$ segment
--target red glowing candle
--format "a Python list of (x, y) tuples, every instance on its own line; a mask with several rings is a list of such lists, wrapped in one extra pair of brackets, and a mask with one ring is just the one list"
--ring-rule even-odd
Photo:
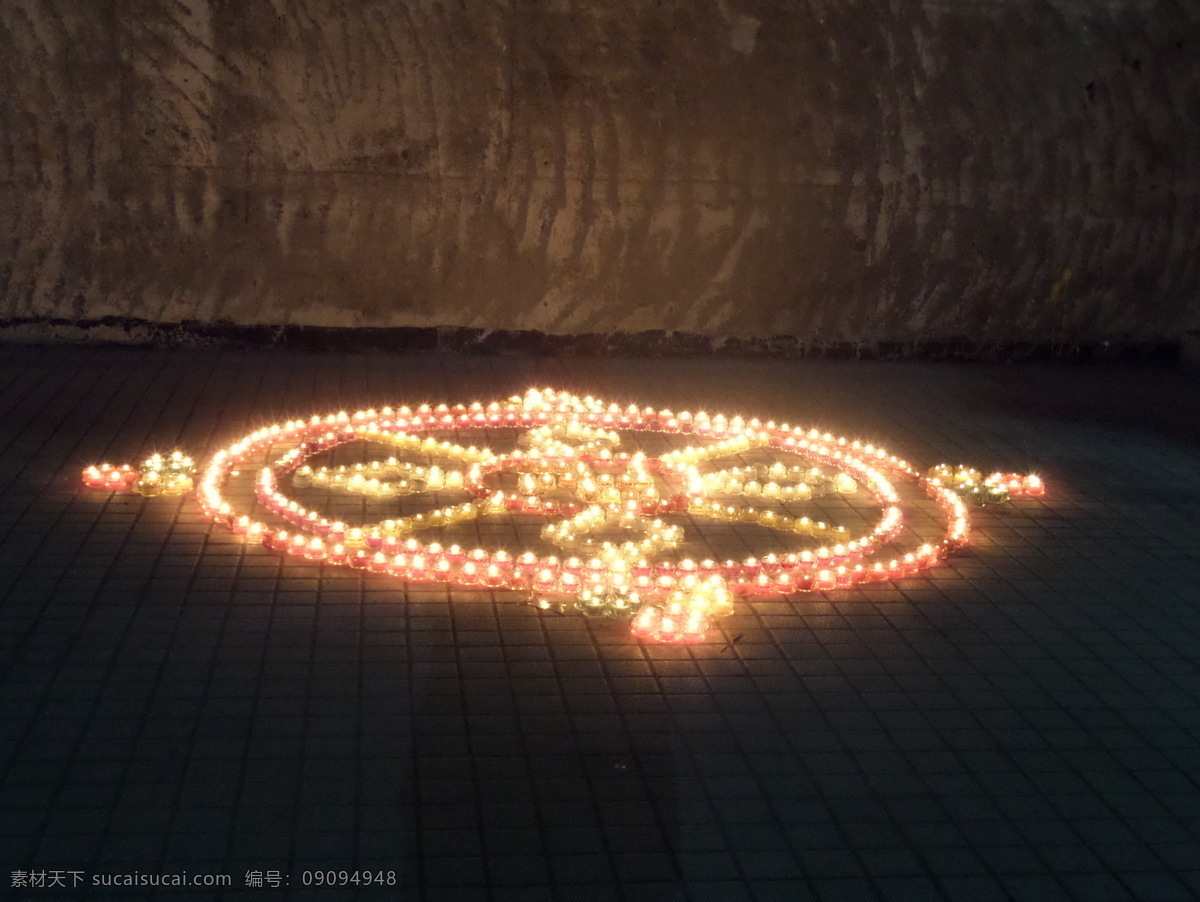
[(653, 636), (656, 632), (662, 613), (660, 609), (655, 607), (645, 607), (636, 617), (633, 624), (633, 629), (635, 633), (648, 637)]
[(397, 554), (390, 556), (387, 567), (388, 573), (399, 578), (406, 579), (409, 574), (408, 556), (404, 554)]
[(680, 631), (680, 624), (674, 616), (669, 614), (664, 614), (659, 621), (656, 633), (658, 638), (665, 641), (669, 641), (675, 638)]

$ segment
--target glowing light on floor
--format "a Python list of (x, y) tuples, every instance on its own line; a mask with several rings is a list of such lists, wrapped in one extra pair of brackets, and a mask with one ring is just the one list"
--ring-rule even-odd
[[(100, 464), (83, 470), (84, 485), (104, 491), (136, 491), (146, 495), (195, 493), (202, 513), (247, 541), (312, 562), (384, 573), (412, 582), (529, 592), (541, 608), (630, 621), (636, 637), (665, 641), (700, 640), (714, 619), (732, 610), (733, 599), (821, 591), (911, 576), (969, 542), (969, 500), (977, 505), (1045, 495), (1039, 477), (939, 465), (923, 474), (877, 446), (770, 421), (617, 405), (558, 391), (535, 389), (502, 402), (374, 409), (290, 421), (256, 431), (211, 456), (194, 487), (195, 465), (183, 452), (151, 456), (138, 468)], [(682, 515), (762, 526), (792, 537), (816, 540), (816, 548), (721, 562), (678, 555), (686, 529), (666, 518)], [(287, 485), (350, 493), (381, 502), (420, 492), (463, 491), (472, 500), (353, 527), (322, 515), (284, 493)], [(420, 534), (501, 512), (552, 518), (540, 536), (567, 556), (445, 545)], [(820, 494), (850, 496), (865, 492), (881, 512), (875, 525), (854, 535), (845, 527), (786, 512)], [(904, 510), (896, 484), (913, 483), (937, 503), (946, 523), (939, 534), (894, 550), (904, 528)], [(394, 456), (345, 467), (312, 466), (312, 458), (352, 442), (371, 442), (443, 462), (421, 466)], [(257, 506), (268, 516), (237, 508), (225, 495), (229, 479), (281, 445), (289, 449), (256, 475)], [(439, 439), (428, 433), (520, 429), (520, 448), (504, 454)], [(623, 432), (687, 436), (690, 444), (658, 456), (621, 450)], [(709, 462), (745, 454), (766, 455), (770, 462), (701, 472)], [(500, 489), (502, 476), (516, 488)]]

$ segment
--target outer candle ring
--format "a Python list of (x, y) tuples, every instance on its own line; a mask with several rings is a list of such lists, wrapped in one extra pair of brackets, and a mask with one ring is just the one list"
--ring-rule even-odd
[[(272, 469), (279, 477), (319, 451), (356, 439), (376, 437), (381, 434), (373, 426), (400, 431), (396, 422), (372, 422), (360, 413), (355, 415), (356, 425), (340, 427), (331, 442), (328, 427), (332, 417), (316, 418), (309, 424), (289, 424), (289, 428), (274, 430), (265, 435), (253, 434), (234, 447), (242, 447), (240, 453), (226, 456), (209, 467), (204, 486), (211, 509), (219, 509), (222, 503), (219, 488), (234, 466), (244, 462), (253, 453), (282, 439), (300, 441), (302, 450), (285, 455)], [(823, 458), (836, 469), (853, 472), (876, 490), (877, 498), (892, 501), (879, 483), (863, 471), (864, 464), (855, 458), (847, 460), (828, 443), (797, 440), (798, 431), (776, 430), (766, 433), (766, 444), (778, 450)], [(498, 425), (527, 426), (546, 422), (549, 417), (539, 416), (514, 417), (506, 415), (479, 418), (446, 416), (415, 418), (405, 423), (404, 433), (411, 436), (418, 430), (467, 429)], [(777, 584), (763, 585), (756, 568), (742, 566), (727, 574), (742, 584), (751, 583), (753, 592), (776, 593), (782, 588)], [(659, 421), (654, 424), (645, 419), (617, 423), (622, 427), (672, 433), (691, 432), (672, 420), (662, 421), (661, 415)], [(948, 499), (944, 491), (927, 489), (944, 508), (952, 509), (958, 498)], [(585, 414), (580, 419), (585, 425), (608, 424), (603, 415)], [(658, 459), (656, 471), (681, 472), (667, 457)], [(883, 465), (906, 476), (915, 475), (907, 465), (897, 465), (894, 458)], [(709, 435), (718, 439), (729, 432), (710, 428)], [(548, 558), (537, 561), (542, 569), (553, 564)], [(806, 588), (800, 585), (781, 587), (791, 591)], [(496, 470), (504, 466), (504, 457), (498, 457)], [(845, 440), (831, 440), (834, 445), (845, 445)], [(658, 513), (665, 513), (670, 509), (665, 506)], [(669, 568), (663, 575), (671, 576)]]

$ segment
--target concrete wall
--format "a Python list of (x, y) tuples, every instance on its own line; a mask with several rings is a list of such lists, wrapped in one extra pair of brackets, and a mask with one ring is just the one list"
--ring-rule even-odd
[(733, 337), (792, 335), (813, 342), (964, 338), (980, 341), (1163, 340), (1200, 324), (1200, 4), (1191, 0), (388, 0), (2, 0), (0, 17), (0, 320), (121, 316), (151, 320), (351, 326), (466, 326), (563, 334), (660, 329)]

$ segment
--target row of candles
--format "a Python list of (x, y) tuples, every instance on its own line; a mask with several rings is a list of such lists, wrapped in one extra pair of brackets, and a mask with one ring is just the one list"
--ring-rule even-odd
[(445, 470), (436, 466), (424, 467), (390, 458), (386, 461), (374, 461), (349, 467), (313, 467), (306, 465), (297, 468), (292, 475), (293, 487), (340, 490), (372, 497), (387, 498), (419, 492), (462, 489), (467, 478), (462, 470)]
[(116, 466), (107, 463), (85, 467), (81, 478), (85, 486), (120, 491), (133, 490), (147, 496), (184, 494), (192, 490), (196, 468), (193, 459), (177, 450), (165, 455), (156, 452), (143, 461), (136, 469), (129, 465)]
[[(785, 424), (612, 405), (560, 392), (536, 389), (502, 403), (385, 408), (292, 421), (258, 430), (211, 457), (198, 488), (201, 511), (247, 539), (310, 561), (346, 565), (412, 580), (531, 591), (544, 597), (571, 596), (577, 610), (632, 617), (635, 634), (664, 640), (697, 639), (711, 618), (727, 611), (731, 597), (824, 590), (910, 576), (969, 540), (966, 481), (942, 470), (923, 477), (906, 462), (875, 446)], [(424, 488), (461, 488), (475, 496), (473, 501), (357, 527), (330, 520), (278, 491), (279, 482), (290, 475), (294, 484), (364, 491), (402, 473)], [(683, 509), (697, 516), (752, 523), (837, 541), (830, 547), (735, 561), (649, 561), (650, 557), (678, 547), (683, 529), (660, 518)], [(776, 497), (762, 490), (771, 483), (780, 488), (824, 484), (845, 495), (865, 486), (883, 512), (876, 526), (853, 540), (844, 528), (768, 510), (711, 501), (707, 493), (749, 498)], [(520, 554), (420, 541), (412, 533), (503, 511), (567, 517), (542, 531), (545, 539), (591, 557)], [(883, 547), (901, 533), (903, 516), (892, 480), (899, 478), (917, 483), (942, 508), (948, 523), (940, 539), (886, 556)], [(346, 469), (314, 468), (307, 461), (315, 455), (353, 441), (385, 442), (397, 448), (468, 463), (466, 470), (419, 467), (394, 458)], [(281, 442), (294, 445), (255, 480), (260, 504), (296, 529), (290, 533), (237, 510), (222, 495), (229, 477)], [(503, 455), (434, 438), (425, 431), (507, 427), (526, 430), (525, 448)], [(707, 441), (654, 458), (615, 451), (616, 429), (702, 435)], [(765, 467), (700, 474), (699, 463), (758, 448), (805, 457), (835, 471), (829, 479), (817, 468), (788, 467), (778, 460)], [(114, 489), (126, 486), (128, 470), (102, 465), (84, 471), (85, 484)], [(1045, 487), (1034, 477), (1000, 474), (1011, 494), (1041, 495)], [(591, 532), (613, 525), (640, 533), (640, 539), (619, 543), (590, 539)], [(486, 478), (504, 471), (517, 474), (517, 491), (497, 490)], [(662, 496), (653, 477), (678, 485), (681, 491)], [(551, 492), (572, 494), (576, 501), (547, 498)]]
[(701, 478), (704, 491), (710, 494), (735, 494), (753, 498), (776, 499), (784, 501), (806, 501), (814, 496), (832, 492), (843, 495), (852, 495), (858, 490), (857, 481), (848, 473), (842, 471), (828, 477), (821, 468), (786, 467), (781, 463), (777, 462), (769, 466), (738, 467), (705, 474)]
[(960, 464), (956, 468), (944, 463), (930, 468), (925, 477), (935, 486), (948, 488), (960, 496), (971, 500), (978, 506), (1008, 501), (1015, 497), (1026, 497), (1039, 498), (1045, 496), (1045, 485), (1038, 475), (996, 472), (987, 476), (977, 469)]

